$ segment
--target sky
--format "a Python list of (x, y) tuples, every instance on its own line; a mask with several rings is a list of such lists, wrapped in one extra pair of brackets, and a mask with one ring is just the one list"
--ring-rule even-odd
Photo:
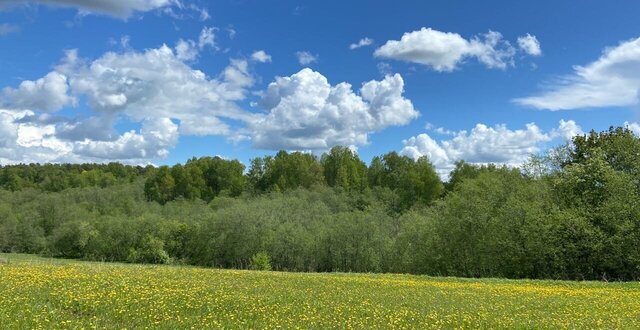
[(352, 147), (364, 161), (393, 150), (413, 158), (427, 156), (444, 177), (459, 159), (478, 164), (494, 163), (518, 166), (532, 154), (542, 153), (588, 131), (624, 125), (640, 135), (640, 2), (636, 1), (402, 1), (133, 0), (0, 0), (0, 164), (122, 161), (128, 164), (170, 165), (203, 156), (220, 156), (249, 164), (249, 159), (283, 150), (311, 152), (319, 155), (336, 145)]

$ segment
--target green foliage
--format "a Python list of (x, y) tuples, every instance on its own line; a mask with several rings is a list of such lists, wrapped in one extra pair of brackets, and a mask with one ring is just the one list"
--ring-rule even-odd
[(252, 270), (269, 271), (272, 269), (270, 257), (268, 253), (264, 251), (260, 251), (252, 256), (251, 259), (250, 267)]
[(405, 210), (416, 204), (428, 205), (442, 194), (444, 187), (437, 174), (433, 166), (425, 156), (416, 161), (406, 156), (400, 156), (396, 152), (392, 152), (373, 159), (368, 172), (369, 178), (369, 183), (371, 187), (382, 187), (387, 188), (396, 193), (399, 199), (393, 207), (398, 212)]
[(151, 168), (145, 168), (138, 166), (128, 166), (117, 163), (110, 163), (105, 165), (101, 164), (47, 164), (41, 165), (37, 164), (4, 166), (0, 167), (0, 187), (7, 190), (15, 191), (27, 188), (33, 188), (46, 191), (55, 192), (70, 188), (85, 187), (105, 187), (133, 182), (137, 178), (145, 175)]
[(198, 159), (194, 158), (190, 160), (183, 166), (178, 164), (170, 168), (166, 166), (161, 167), (145, 181), (145, 195), (148, 200), (163, 204), (178, 198), (192, 200), (200, 198), (204, 200), (209, 201), (219, 195), (238, 196), (243, 192), (245, 187), (244, 166), (237, 160), (230, 161), (217, 157), (204, 157)]
[(249, 180), (253, 185), (253, 190), (262, 192), (271, 191), (285, 191), (295, 189), (300, 187), (309, 188), (315, 185), (322, 184), (324, 181), (322, 165), (314, 155), (300, 152), (287, 153), (286, 151), (279, 151), (274, 158), (269, 156), (252, 160), (251, 167), (249, 171)]
[(323, 155), (321, 162), (324, 171), (324, 175), (327, 185), (334, 187), (340, 187), (349, 191), (363, 191), (367, 185), (367, 168), (364, 162), (360, 160), (357, 154), (348, 148), (337, 146), (331, 149), (329, 153)]
[(532, 158), (522, 169), (458, 162), (444, 185), (427, 157), (416, 160), (392, 152), (373, 158), (368, 168), (350, 149), (336, 146), (320, 158), (308, 153), (280, 151), (274, 156), (253, 159), (247, 173), (239, 161), (213, 157), (193, 158), (183, 165), (141, 168), (118, 165), (25, 165), (1, 167), (0, 174), (0, 252), (38, 253), (68, 258), (151, 263), (177, 263), (229, 268), (267, 268), (290, 271), (401, 272), (448, 276), (640, 280), (640, 140), (623, 128), (576, 137), (572, 143)]

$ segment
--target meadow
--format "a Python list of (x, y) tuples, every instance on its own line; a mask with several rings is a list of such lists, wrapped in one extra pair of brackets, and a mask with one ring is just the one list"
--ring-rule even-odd
[(163, 329), (246, 328), (290, 329), (363, 328), (431, 329), (490, 328), (530, 329), (535, 328), (565, 329), (614, 328), (640, 328), (640, 285), (635, 282), (620, 283), (446, 278), (406, 275), (338, 273), (297, 273), (211, 269), (191, 267), (105, 263), (50, 259), (18, 254), (0, 254), (4, 262), (0, 266), (0, 324), (7, 329), (128, 329), (159, 328)]

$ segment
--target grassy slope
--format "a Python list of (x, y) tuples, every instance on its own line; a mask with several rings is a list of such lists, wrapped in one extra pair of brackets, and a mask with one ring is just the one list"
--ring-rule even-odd
[(467, 328), (640, 328), (640, 285), (636, 283), (563, 282), (557, 281), (522, 281), (487, 279), (479, 280), (400, 275), (348, 274), (312, 274), (205, 269), (190, 267), (150, 266), (81, 262), (40, 258), (26, 255), (0, 255), (0, 259), (10, 260), (8, 264), (0, 264), (0, 324), (5, 328), (191, 328), (289, 328)]

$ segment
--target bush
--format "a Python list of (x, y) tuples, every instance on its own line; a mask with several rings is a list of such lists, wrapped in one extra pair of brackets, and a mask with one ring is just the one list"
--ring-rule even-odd
[(269, 254), (263, 251), (262, 251), (255, 254), (251, 257), (251, 264), (250, 266), (252, 270), (255, 270), (268, 271), (272, 269), (271, 262)]
[(160, 239), (147, 234), (141, 242), (141, 246), (137, 249), (131, 249), (127, 258), (127, 261), (133, 263), (167, 264), (170, 264), (172, 260), (168, 254), (164, 249), (164, 242)]

